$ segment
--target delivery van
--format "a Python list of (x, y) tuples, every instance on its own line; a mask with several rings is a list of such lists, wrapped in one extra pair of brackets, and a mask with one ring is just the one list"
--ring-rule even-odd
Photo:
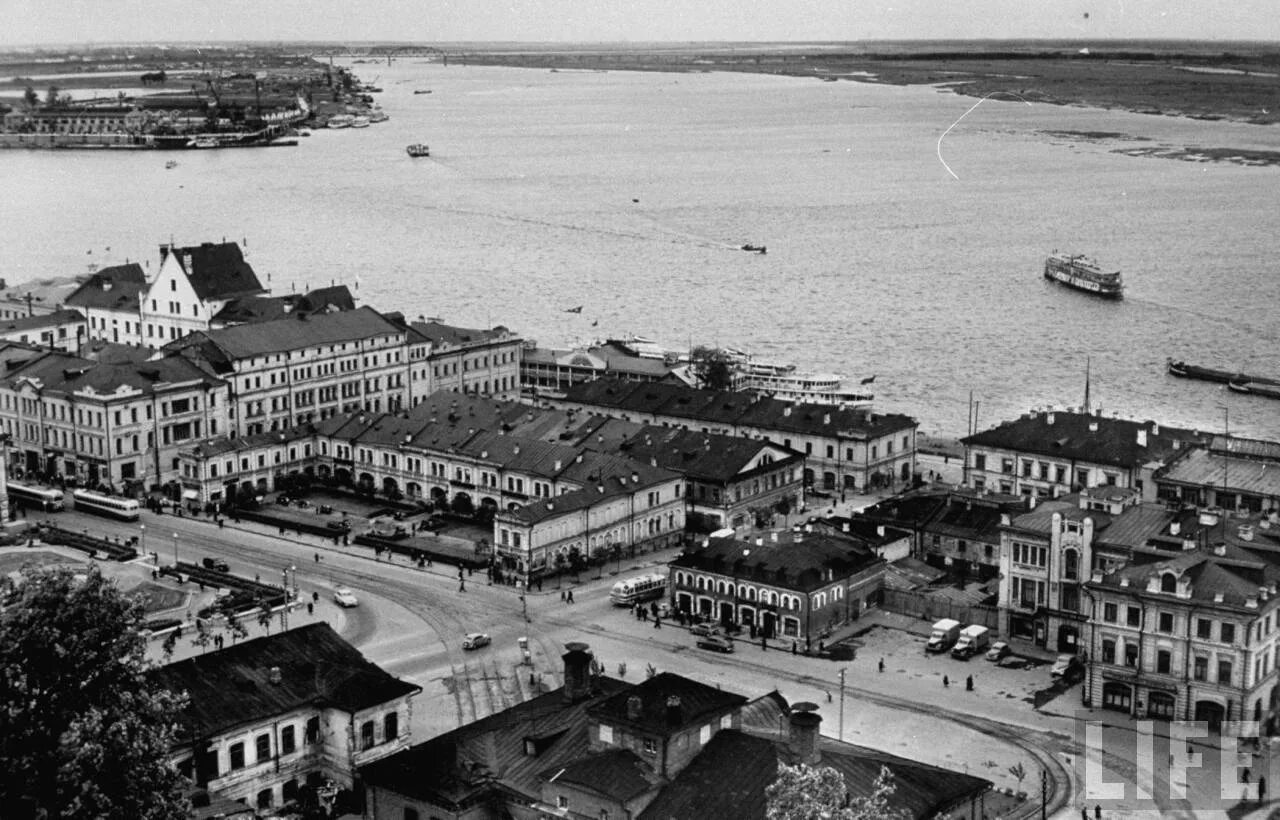
[(927, 651), (937, 653), (944, 652), (950, 649), (956, 642), (960, 633), (961, 625), (957, 621), (950, 619), (942, 619), (934, 624), (926, 646)]
[(954, 658), (966, 660), (975, 655), (986, 652), (990, 643), (990, 632), (987, 627), (978, 625), (971, 625), (964, 628), (961, 632), (957, 642), (951, 652)]

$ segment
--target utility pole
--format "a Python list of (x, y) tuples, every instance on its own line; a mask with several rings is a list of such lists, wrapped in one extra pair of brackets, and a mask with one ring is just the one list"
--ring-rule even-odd
[(174, 548), (174, 567), (176, 572), (178, 565), (178, 535), (175, 531), (173, 534)]
[(1041, 820), (1047, 820), (1047, 806), (1048, 780), (1047, 769), (1042, 768), (1041, 775), (1041, 813), (1040, 811)]
[(839, 721), (839, 738), (843, 743), (844, 711), (845, 689), (845, 683), (846, 669), (843, 668), (839, 670), (840, 680), (840, 692)]

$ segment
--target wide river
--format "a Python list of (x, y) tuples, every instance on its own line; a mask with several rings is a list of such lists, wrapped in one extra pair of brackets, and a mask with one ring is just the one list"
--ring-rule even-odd
[[(10, 283), (85, 272), (86, 264), (146, 260), (155, 267), (158, 243), (240, 239), (258, 273), (278, 293), (347, 281), (366, 305), (473, 326), (506, 325), (547, 346), (635, 333), (677, 348), (709, 342), (858, 379), (874, 375), (878, 408), (917, 416), (925, 433), (963, 435), (972, 392), (983, 428), (1036, 407), (1083, 405), (1087, 361), (1091, 362), (1093, 403), (1105, 413), (1280, 439), (1280, 401), (1231, 394), (1218, 385), (1177, 380), (1165, 373), (1166, 358), (1280, 376), (1280, 286), (1277, 245), (1280, 169), (1125, 155), (1116, 148), (1280, 148), (1280, 129), (989, 99), (961, 119), (976, 101), (933, 90), (753, 75), (550, 71), (405, 62), (354, 66), (361, 77), (386, 89), (376, 98), (392, 119), (369, 129), (318, 131), (295, 148), (193, 152), (0, 152), (3, 275)], [(1053, 285), (1040, 276), (1045, 255), (1056, 249), (1085, 253), (1125, 273), (1128, 297), (1112, 304)], [(428, 142), (432, 157), (412, 160), (403, 148)], [(767, 256), (736, 250), (743, 243), (767, 244)], [(1062, 132), (1108, 132), (1102, 139), (1065, 136)]]

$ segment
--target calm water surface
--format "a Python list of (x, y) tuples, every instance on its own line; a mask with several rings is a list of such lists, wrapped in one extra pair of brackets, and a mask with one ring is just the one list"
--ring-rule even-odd
[[(963, 434), (971, 390), (985, 426), (1037, 406), (1082, 404), (1086, 359), (1092, 362), (1092, 398), (1105, 412), (1213, 429), (1280, 438), (1280, 402), (1234, 395), (1215, 385), (1174, 380), (1163, 372), (1166, 357), (1280, 376), (1275, 235), (1280, 169), (1130, 157), (1112, 149), (1137, 146), (1280, 148), (1280, 129), (987, 100), (939, 142), (939, 138), (975, 101), (934, 91), (747, 75), (556, 72), (406, 62), (355, 68), (386, 91), (376, 98), (393, 119), (364, 130), (319, 131), (295, 148), (187, 153), (1, 152), (4, 275), (11, 282), (84, 272), (86, 264), (155, 258), (158, 242), (245, 241), (251, 263), (277, 293), (358, 280), (360, 299), (376, 307), (468, 325), (505, 324), (547, 345), (636, 332), (675, 347), (709, 341), (857, 379), (875, 374), (879, 408), (916, 415), (926, 433)], [(1113, 305), (1048, 284), (1040, 275), (1044, 255), (1055, 248), (1087, 253), (1125, 272), (1129, 298)], [(1148, 141), (1067, 139), (1049, 131), (1110, 132)], [(403, 150), (412, 141), (431, 144), (432, 158), (413, 160)], [(768, 245), (765, 257), (735, 250), (743, 242)]]

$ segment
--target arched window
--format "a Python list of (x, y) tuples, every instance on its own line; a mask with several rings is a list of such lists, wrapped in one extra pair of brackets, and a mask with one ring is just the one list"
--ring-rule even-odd
[(1176, 593), (1177, 587), (1177, 577), (1172, 573), (1164, 573), (1161, 577), (1161, 591), (1167, 593)]

